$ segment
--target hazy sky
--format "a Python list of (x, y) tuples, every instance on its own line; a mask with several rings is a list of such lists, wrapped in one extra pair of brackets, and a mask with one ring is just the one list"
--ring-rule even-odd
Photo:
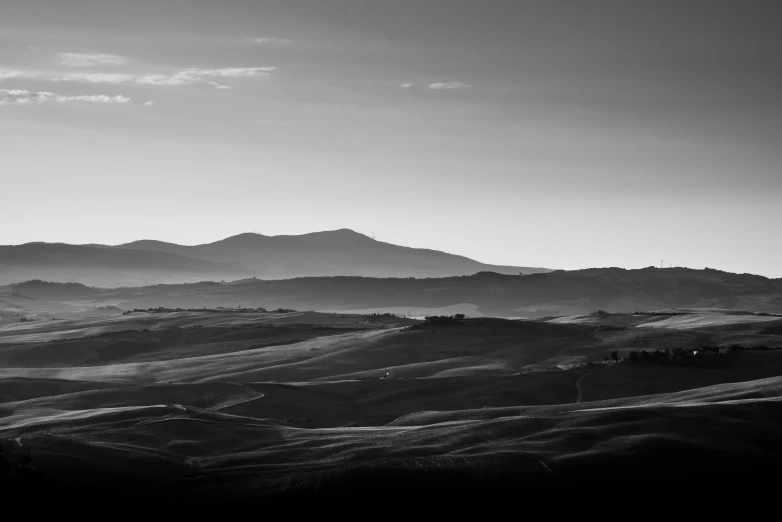
[(391, 0), (3, 0), (0, 15), (0, 245), (40, 241), (116, 244), (144, 238), (196, 245), (251, 230), (274, 236), (348, 227), (386, 242), (449, 251), (485, 262), (570, 269), (600, 266), (644, 267), (661, 262), (782, 277), (782, 37), (779, 1)]

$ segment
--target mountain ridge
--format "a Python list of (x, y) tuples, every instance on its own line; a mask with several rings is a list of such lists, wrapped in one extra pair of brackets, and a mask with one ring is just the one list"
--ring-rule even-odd
[(487, 270), (508, 274), (547, 272), (547, 268), (485, 264), (466, 257), (435, 250), (402, 246), (379, 241), (347, 228), (296, 235), (267, 236), (254, 233), (242, 233), (213, 242), (196, 245), (186, 245), (147, 239), (118, 245), (47, 243), (41, 242), (2, 247), (0, 258), (0, 285), (27, 279), (65, 280), (106, 287), (185, 283), (206, 280), (229, 280), (250, 277), (273, 279), (338, 276), (391, 277), (443, 277), (471, 274)]

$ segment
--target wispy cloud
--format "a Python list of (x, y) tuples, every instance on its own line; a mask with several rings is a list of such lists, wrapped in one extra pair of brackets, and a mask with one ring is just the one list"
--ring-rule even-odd
[(151, 100), (150, 101), (144, 102), (143, 105), (146, 106), (152, 106), (155, 102)]
[(162, 86), (175, 86), (186, 85), (192, 82), (185, 78), (182, 78), (175, 74), (176, 75), (149, 75), (140, 77), (135, 80), (137, 83), (145, 85)]
[(46, 71), (40, 71), (9, 69), (4, 69), (0, 68), (0, 81), (7, 79), (35, 79), (53, 81), (80, 81), (94, 83), (110, 83), (114, 84), (132, 82), (137, 78), (133, 75), (118, 73), (66, 73)]
[(472, 85), (460, 82), (443, 82), (433, 83), (428, 86), (429, 89), (438, 90), (445, 90), (464, 89), (472, 87)]
[(35, 92), (23, 90), (0, 89), (0, 105), (24, 105), (46, 103), (57, 103), (80, 102), (108, 104), (123, 104), (132, 102), (131, 98), (121, 95), (110, 96), (102, 94), (98, 95), (79, 95), (75, 96), (63, 95), (45, 91), (39, 92)]
[(403, 88), (412, 88), (413, 86), (413, 84), (411, 83), (407, 83), (399, 85), (401, 86), (399, 87)]
[(212, 69), (189, 69), (177, 72), (171, 75), (149, 75), (138, 77), (135, 82), (143, 85), (166, 86), (176, 86), (189, 85), (199, 83), (206, 83), (222, 89), (231, 88), (228, 86), (209, 79), (214, 78), (233, 78), (263, 76), (270, 76), (276, 69), (276, 67), (267, 67), (228, 68)]
[(256, 45), (280, 45), (289, 44), (293, 43), (293, 40), (289, 39), (271, 36), (269, 37), (256, 37), (248, 38), (245, 40)]
[(31, 77), (31, 73), (25, 71), (14, 69), (8, 69), (0, 68), (0, 81), (7, 79), (16, 78), (27, 78)]
[(109, 54), (65, 53), (58, 53), (58, 61), (60, 65), (74, 67), (116, 66), (125, 65), (128, 61), (125, 57)]
[(115, 73), (70, 73), (65, 75), (53, 78), (56, 81), (82, 81), (92, 83), (104, 83), (115, 84), (131, 82), (135, 80), (135, 76), (129, 74)]
[(134, 83), (142, 85), (161, 86), (181, 86), (197, 84), (207, 84), (219, 89), (230, 89), (232, 86), (216, 81), (221, 79), (270, 76), (277, 68), (272, 66), (262, 67), (242, 67), (209, 69), (201, 68), (191, 68), (167, 74), (149, 74), (143, 75), (123, 73), (89, 72), (61, 72), (9, 69), (0, 68), (0, 81), (8, 79), (36, 79), (57, 82), (65, 81), (70, 82), (82, 82), (98, 84), (115, 84)]

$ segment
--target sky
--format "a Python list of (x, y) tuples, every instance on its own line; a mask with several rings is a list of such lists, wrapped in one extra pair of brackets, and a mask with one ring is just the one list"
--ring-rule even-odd
[(35, 241), (116, 244), (145, 238), (196, 245), (251, 231), (273, 235), (349, 228), (386, 242), (465, 255), (485, 263), (570, 269), (612, 266), (635, 268), (661, 264), (782, 276), (782, 34), (778, 1), (356, 0), (4, 0), (0, 20), (0, 245)]

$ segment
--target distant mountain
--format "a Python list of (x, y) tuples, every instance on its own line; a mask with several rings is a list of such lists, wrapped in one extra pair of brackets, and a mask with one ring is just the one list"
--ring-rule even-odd
[(30, 243), (16, 246), (0, 246), (0, 285), (32, 279), (40, 279), (64, 282), (75, 282), (97, 286), (115, 286), (142, 285), (169, 282), (197, 281), (211, 279), (234, 279), (238, 277), (246, 277), (252, 274), (236, 263), (224, 263), (192, 258), (163, 251), (145, 250), (132, 250), (101, 246), (72, 245), (59, 243)]
[(249, 277), (268, 279), (327, 276), (404, 277), (442, 277), (468, 275), (487, 270), (507, 274), (548, 272), (545, 268), (488, 265), (465, 257), (427, 249), (405, 247), (379, 241), (347, 229), (298, 235), (270, 236), (246, 233), (212, 243), (193, 246), (186, 246), (158, 241), (145, 240), (114, 246), (92, 244), (86, 245), (72, 245), (57, 243), (32, 243), (16, 246), (0, 246), (0, 285), (31, 279), (42, 279), (107, 287), (194, 282), (205, 280), (230, 280)]
[(280, 279), (298, 277), (333, 276), (396, 277), (442, 277), (472, 274), (487, 270), (508, 274), (547, 272), (545, 268), (488, 265), (465, 257), (427, 249), (405, 247), (379, 241), (348, 229), (297, 235), (264, 236), (259, 234), (245, 233), (212, 243), (194, 246), (185, 246), (157, 241), (144, 240), (117, 246), (124, 249), (161, 251), (197, 259), (225, 263), (234, 262), (240, 264), (256, 277), (264, 279)]
[[(281, 280), (244, 280), (227, 283), (206, 282), (193, 284), (163, 285), (129, 289), (103, 290), (85, 296), (90, 302), (116, 304), (126, 309), (163, 306), (189, 308), (224, 306), (263, 307), (268, 309), (291, 308), (299, 310), (392, 311), (443, 309), (494, 316), (535, 318), (554, 316), (586, 314), (600, 310), (611, 312), (649, 311), (676, 308), (712, 308), (746, 310), (755, 312), (782, 313), (782, 280), (747, 274), (736, 274), (709, 269), (701, 270), (650, 267), (636, 270), (606, 268), (512, 276), (489, 272), (466, 276), (422, 279), (343, 277), (312, 277)], [(36, 296), (54, 300), (57, 294), (38, 285)]]

